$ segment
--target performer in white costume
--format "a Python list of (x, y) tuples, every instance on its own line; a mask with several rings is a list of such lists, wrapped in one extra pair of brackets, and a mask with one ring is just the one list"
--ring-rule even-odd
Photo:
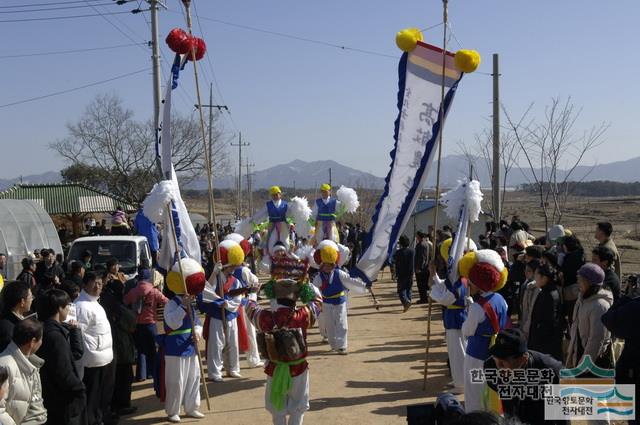
[[(430, 267), (430, 272), (433, 277), (433, 284), (430, 295), (433, 300), (445, 306), (443, 317), (449, 362), (453, 383), (453, 393), (462, 393), (464, 389), (464, 362), (466, 346), (466, 338), (463, 338), (461, 330), (463, 323), (467, 319), (466, 305), (469, 294), (468, 279), (460, 276), (453, 284), (448, 276), (443, 280), (438, 276), (436, 268), (433, 263)], [(448, 238), (441, 246), (441, 254), (446, 263), (449, 259), (449, 250), (452, 240)], [(470, 251), (476, 251), (476, 244), (469, 240)], [(458, 264), (451, 265), (457, 268)]]
[[(163, 315), (165, 335), (163, 340), (164, 362), (165, 411), (170, 422), (180, 422), (180, 409), (183, 405), (187, 416), (195, 418), (204, 418), (203, 414), (198, 410), (200, 405), (200, 367), (196, 353), (196, 345), (202, 334), (202, 327), (195, 310), (192, 306), (193, 294), (200, 292), (204, 281), (204, 272), (199, 264), (193, 259), (181, 259), (182, 269), (184, 273), (184, 281), (177, 271), (177, 263), (167, 277), (167, 283), (170, 290), (176, 294), (165, 306)], [(191, 309), (192, 322), (186, 309)], [(185, 282), (189, 293), (185, 295)], [(196, 341), (192, 340), (195, 333)]]
[(352, 291), (356, 293), (366, 293), (367, 289), (365, 282), (358, 278), (354, 278), (339, 268), (339, 249), (336, 243), (332, 241), (326, 240), (319, 244), (315, 256), (319, 258), (315, 260), (321, 263), (319, 272), (313, 280), (313, 285), (319, 288), (323, 297), (323, 309), (319, 319), (320, 333), (327, 338), (332, 350), (346, 356), (348, 344), (347, 292)]
[(465, 410), (469, 412), (477, 410), (487, 410), (491, 407), (487, 405), (489, 387), (484, 383), (472, 383), (472, 370), (477, 369), (483, 370), (485, 361), (490, 357), (489, 349), (499, 331), (505, 328), (507, 320), (507, 305), (504, 299), (497, 291), (505, 284), (508, 272), (498, 253), (492, 250), (487, 249), (465, 254), (459, 263), (460, 275), (468, 278), (470, 292), (474, 302), (469, 305), (467, 318), (462, 326), (462, 336), (468, 338), (464, 363), (464, 388)]
[(315, 245), (323, 240), (328, 239), (338, 243), (340, 242), (336, 225), (336, 221), (346, 213), (354, 213), (360, 205), (355, 190), (342, 186), (338, 190), (336, 195), (337, 199), (331, 197), (331, 187), (327, 182), (320, 186), (321, 197), (314, 202), (309, 223), (315, 227), (315, 232), (312, 243)]
[(207, 360), (208, 378), (215, 382), (222, 382), (223, 352), (226, 345), (228, 364), (224, 365), (228, 376), (237, 378), (241, 377), (240, 373), (237, 318), (242, 299), (243, 289), (238, 279), (233, 276), (233, 271), (244, 262), (244, 253), (240, 245), (229, 240), (221, 242), (220, 249), (221, 263), (217, 264), (206, 285), (203, 292), (198, 298), (198, 306), (201, 312), (206, 313), (205, 328), (205, 338), (207, 342)]
[(288, 252), (294, 246), (290, 241), (290, 224), (295, 223), (298, 227), (302, 235), (308, 233), (308, 221), (311, 211), (305, 198), (295, 197), (289, 202), (282, 199), (282, 190), (277, 186), (272, 186), (269, 191), (272, 199), (266, 203), (266, 205), (252, 216), (241, 221), (236, 226), (235, 232), (246, 238), (254, 231), (265, 227), (266, 224), (267, 234), (264, 240), (264, 252), (263, 261), (267, 264), (274, 252), (276, 245), (284, 245)]
[[(254, 301), (248, 301), (247, 312), (249, 317), (259, 331), (264, 334), (267, 353), (264, 353), (268, 360), (265, 369), (267, 380), (265, 391), (265, 407), (272, 414), (273, 425), (302, 425), (304, 412), (309, 409), (309, 374), (307, 360), (306, 332), (314, 323), (322, 307), (321, 296), (309, 283), (300, 283), (290, 279), (271, 281), (265, 285), (264, 291), (273, 306), (269, 309), (263, 309)], [(298, 297), (305, 304), (302, 308), (295, 307)]]
[[(247, 289), (247, 294), (242, 300), (242, 306), (246, 307), (249, 300), (257, 301), (257, 293), (260, 287), (259, 278), (250, 271), (252, 270), (243, 263), (233, 270), (232, 274), (240, 283), (241, 287)], [(247, 316), (247, 312), (245, 308), (241, 308), (244, 320), (244, 325), (248, 342), (247, 362), (251, 368), (262, 367), (265, 363), (261, 360), (256, 339), (256, 329)], [(239, 244), (243, 249), (245, 256), (251, 248), (249, 242), (236, 232), (226, 236), (221, 246), (226, 243), (225, 241), (230, 240)], [(242, 340), (243, 330), (241, 326), (239, 317), (238, 322), (240, 340)]]

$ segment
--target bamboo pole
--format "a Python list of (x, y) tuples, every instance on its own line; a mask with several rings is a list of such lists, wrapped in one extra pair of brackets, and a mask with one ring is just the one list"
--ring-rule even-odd
[[(440, 189), (440, 182), (442, 151), (442, 146), (444, 123), (444, 108), (445, 86), (446, 55), (447, 39), (448, 7), (448, 0), (443, 0), (443, 38), (442, 61), (441, 102), (439, 112), (439, 123), (438, 162), (437, 168), (434, 219), (434, 248), (431, 261), (435, 261), (436, 249), (437, 244), (435, 238), (438, 227), (438, 220)], [(423, 375), (423, 391), (426, 391), (427, 387), (429, 356), (431, 333), (432, 311), (432, 298), (429, 296), (427, 316), (427, 332), (425, 348), (425, 357)]]
[[(220, 261), (219, 237), (218, 234), (215, 209), (215, 202), (213, 192), (212, 156), (210, 151), (211, 147), (206, 142), (206, 134), (199, 82), (199, 77), (196, 56), (195, 45), (190, 52), (193, 64), (197, 101), (202, 138), (205, 154), (205, 165), (207, 173), (208, 191), (209, 205), (211, 209), (214, 229), (214, 238), (216, 258), (216, 262)], [(185, 10), (188, 31), (190, 36), (193, 36), (191, 12), (190, 8), (191, 0), (182, 0)], [(227, 344), (226, 316), (224, 306), (221, 310), (223, 326), (223, 331), (225, 339), (225, 348)], [(220, 295), (224, 300), (224, 281), (220, 287)], [(218, 276), (216, 276), (216, 282), (218, 282)]]
[[(191, 301), (187, 307), (187, 312), (190, 322), (191, 320), (192, 339), (197, 357), (198, 365), (200, 372), (201, 383), (203, 387), (208, 410), (211, 411), (211, 404), (203, 368), (201, 354), (196, 340), (195, 323), (195, 319), (193, 316)], [(167, 209), (169, 220), (171, 226), (173, 239), (175, 246), (175, 250), (180, 272), (180, 279), (183, 285), (184, 291), (188, 298), (190, 298), (184, 277), (182, 267), (180, 260), (180, 253), (175, 226), (171, 209), (171, 203), (167, 204)]]

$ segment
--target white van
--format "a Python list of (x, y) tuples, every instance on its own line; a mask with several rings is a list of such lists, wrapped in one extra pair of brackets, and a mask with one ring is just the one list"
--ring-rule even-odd
[(147, 239), (143, 236), (97, 236), (93, 237), (82, 237), (75, 240), (71, 246), (67, 258), (67, 262), (78, 261), (82, 261), (83, 253), (87, 251), (91, 252), (92, 256), (91, 262), (92, 266), (92, 270), (106, 270), (106, 263), (110, 258), (115, 257), (118, 261), (120, 265), (120, 270), (130, 279), (136, 276), (138, 268), (142, 263), (151, 264), (151, 253)]

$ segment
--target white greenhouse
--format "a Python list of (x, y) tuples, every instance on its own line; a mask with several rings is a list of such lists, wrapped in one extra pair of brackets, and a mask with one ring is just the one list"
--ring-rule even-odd
[(7, 255), (7, 263), (5, 267), (6, 278), (10, 280), (15, 279), (22, 269), (21, 264), (22, 259), (33, 254), (34, 249), (51, 248), (57, 253), (62, 253), (62, 247), (54, 223), (43, 207), (36, 202), (24, 200), (0, 199), (0, 252)]

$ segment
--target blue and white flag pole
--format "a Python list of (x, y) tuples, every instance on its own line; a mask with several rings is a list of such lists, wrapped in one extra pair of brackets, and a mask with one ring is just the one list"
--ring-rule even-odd
[[(163, 223), (162, 234), (162, 243), (158, 257), (158, 266), (165, 271), (170, 270), (176, 261), (176, 252), (179, 252), (181, 258), (188, 257), (201, 263), (201, 253), (198, 238), (181, 195), (177, 178), (172, 161), (171, 104), (171, 93), (178, 85), (179, 73), (186, 62), (183, 56), (176, 54), (171, 71), (171, 75), (168, 82), (163, 104), (162, 118), (159, 127), (161, 132), (156, 141), (156, 153), (159, 158), (162, 174), (164, 180), (156, 184), (143, 203), (143, 211), (146, 216), (155, 223)], [(176, 248), (167, 214), (167, 206), (169, 202), (179, 248)]]
[[(374, 281), (385, 262), (393, 253), (398, 239), (407, 223), (425, 184), (437, 147), (437, 140), (441, 126), (440, 117), (445, 118), (463, 74), (454, 66), (454, 55), (439, 48), (419, 41), (416, 48), (410, 52), (403, 54), (399, 64), (398, 116), (395, 122), (394, 148), (391, 152), (392, 163), (386, 179), (383, 193), (375, 209), (370, 230), (366, 236), (361, 257), (352, 273), (368, 282)], [(445, 89), (444, 101), (441, 105), (442, 83)], [(444, 114), (439, 113), (442, 107)], [(443, 56), (445, 63), (443, 68)]]

